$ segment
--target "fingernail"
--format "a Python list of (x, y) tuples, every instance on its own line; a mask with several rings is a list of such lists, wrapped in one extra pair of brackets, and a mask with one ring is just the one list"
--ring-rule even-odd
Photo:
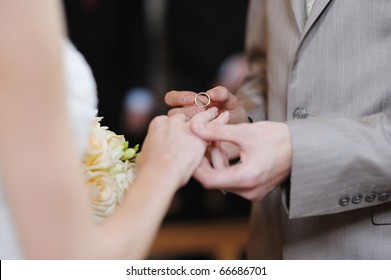
[(231, 114), (227, 111), (225, 111), (224, 113), (223, 111), (224, 118), (227, 118), (228, 119), (230, 115)]
[(218, 113), (218, 108), (216, 107), (211, 107), (209, 110), (216, 113), (217, 111)]

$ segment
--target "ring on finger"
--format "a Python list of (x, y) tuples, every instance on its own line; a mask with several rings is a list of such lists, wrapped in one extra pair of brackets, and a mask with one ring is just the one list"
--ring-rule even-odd
[[(210, 96), (205, 92), (200, 92), (195, 95), (194, 101), (196, 106), (199, 107), (206, 107), (210, 104), (211, 100)], [(198, 98), (201, 96), (206, 96), (207, 100), (208, 101), (204, 104), (200, 104), (198, 100)]]

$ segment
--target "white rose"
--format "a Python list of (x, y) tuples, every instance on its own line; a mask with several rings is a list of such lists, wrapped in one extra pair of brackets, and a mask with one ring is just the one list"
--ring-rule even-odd
[(128, 142), (126, 142), (124, 136), (117, 135), (106, 127), (101, 127), (99, 122), (102, 118), (96, 118), (92, 128), (88, 143), (88, 147), (83, 159), (86, 177), (89, 189), (89, 197), (95, 222), (102, 222), (107, 216), (111, 215), (118, 205), (122, 202), (125, 192), (133, 181), (136, 170), (136, 165), (133, 161), (137, 151), (137, 145), (134, 149), (128, 148)]
[(92, 209), (94, 220), (99, 223), (103, 221), (106, 217), (112, 214), (116, 207), (118, 203), (118, 190), (115, 186), (113, 180), (103, 172), (95, 172), (101, 174), (103, 176), (99, 176), (96, 174), (90, 179), (88, 186), (89, 186), (90, 202)]

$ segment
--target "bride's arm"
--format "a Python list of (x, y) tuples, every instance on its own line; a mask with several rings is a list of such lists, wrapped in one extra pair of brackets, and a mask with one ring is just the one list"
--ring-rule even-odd
[[(0, 2), (0, 138), (0, 154), (2, 177), (12, 216), (15, 222), (26, 258), (49, 258), (74, 256), (76, 243), (83, 239), (89, 228), (87, 207), (82, 203), (84, 194), (81, 184), (81, 175), (77, 167), (77, 158), (66, 116), (64, 85), (62, 69), (62, 54), (60, 48), (62, 33), (61, 14), (58, 1), (46, 0), (39, 1), (19, 0), (6, 0)], [(80, 231), (73, 228), (80, 227)]]
[[(189, 180), (193, 172), (202, 160), (207, 144), (192, 134), (187, 123), (182, 120), (183, 115), (169, 117), (163, 116), (155, 118), (150, 125), (146, 139), (143, 144), (143, 148), (137, 159), (138, 172), (134, 183), (128, 191), (126, 200), (106, 222), (102, 228), (105, 236), (116, 237), (106, 244), (112, 252), (120, 252), (122, 257), (139, 258), (145, 256), (162, 219), (167, 211), (173, 196), (177, 189)], [(217, 109), (213, 108), (194, 117), (202, 121), (207, 121), (217, 116)], [(221, 116), (214, 121), (221, 121)]]
[[(2, 0), (0, 4), (0, 164), (2, 181), (25, 257), (42, 259), (55, 258), (63, 259), (70, 258), (141, 258), (145, 256), (151, 242), (177, 188), (188, 180), (201, 158), (207, 144), (191, 134), (185, 122), (179, 117), (159, 117), (153, 122), (138, 163), (139, 172), (123, 203), (115, 213), (99, 226), (93, 224), (89, 207), (86, 189), (66, 112), (61, 48), (62, 32), (61, 12), (57, 1), (49, 0), (34, 1), (26, 0)], [(206, 118), (213, 118), (216, 113), (209, 111)]]

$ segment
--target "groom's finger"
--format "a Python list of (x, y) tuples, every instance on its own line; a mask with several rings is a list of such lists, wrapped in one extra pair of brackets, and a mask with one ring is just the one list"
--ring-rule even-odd
[(201, 164), (195, 171), (194, 176), (206, 189), (227, 189), (229, 192), (231, 188), (235, 188), (248, 189), (252, 188), (251, 181), (247, 180), (248, 175), (248, 171), (243, 168), (236, 165), (223, 169), (215, 169), (205, 164)]
[(171, 91), (166, 94), (164, 99), (166, 104), (172, 107), (176, 107), (194, 105), (194, 103), (195, 93), (191, 91), (173, 91), (175, 90)]
[(238, 103), (238, 102), (237, 98), (224, 87), (220, 86), (218, 86), (214, 88), (207, 91), (207, 93), (210, 97), (212, 102), (218, 104), (226, 109), (231, 109), (237, 107)]
[(224, 151), (221, 147), (221, 143), (219, 142), (212, 142), (210, 150), (210, 156), (213, 167), (214, 168), (218, 170), (219, 170), (230, 167), (229, 166), (229, 161), (228, 157)]
[(217, 86), (217, 87), (211, 89), (206, 92), (211, 97), (211, 101), (217, 103), (226, 103), (230, 98), (230, 93), (226, 88), (221, 86)]

